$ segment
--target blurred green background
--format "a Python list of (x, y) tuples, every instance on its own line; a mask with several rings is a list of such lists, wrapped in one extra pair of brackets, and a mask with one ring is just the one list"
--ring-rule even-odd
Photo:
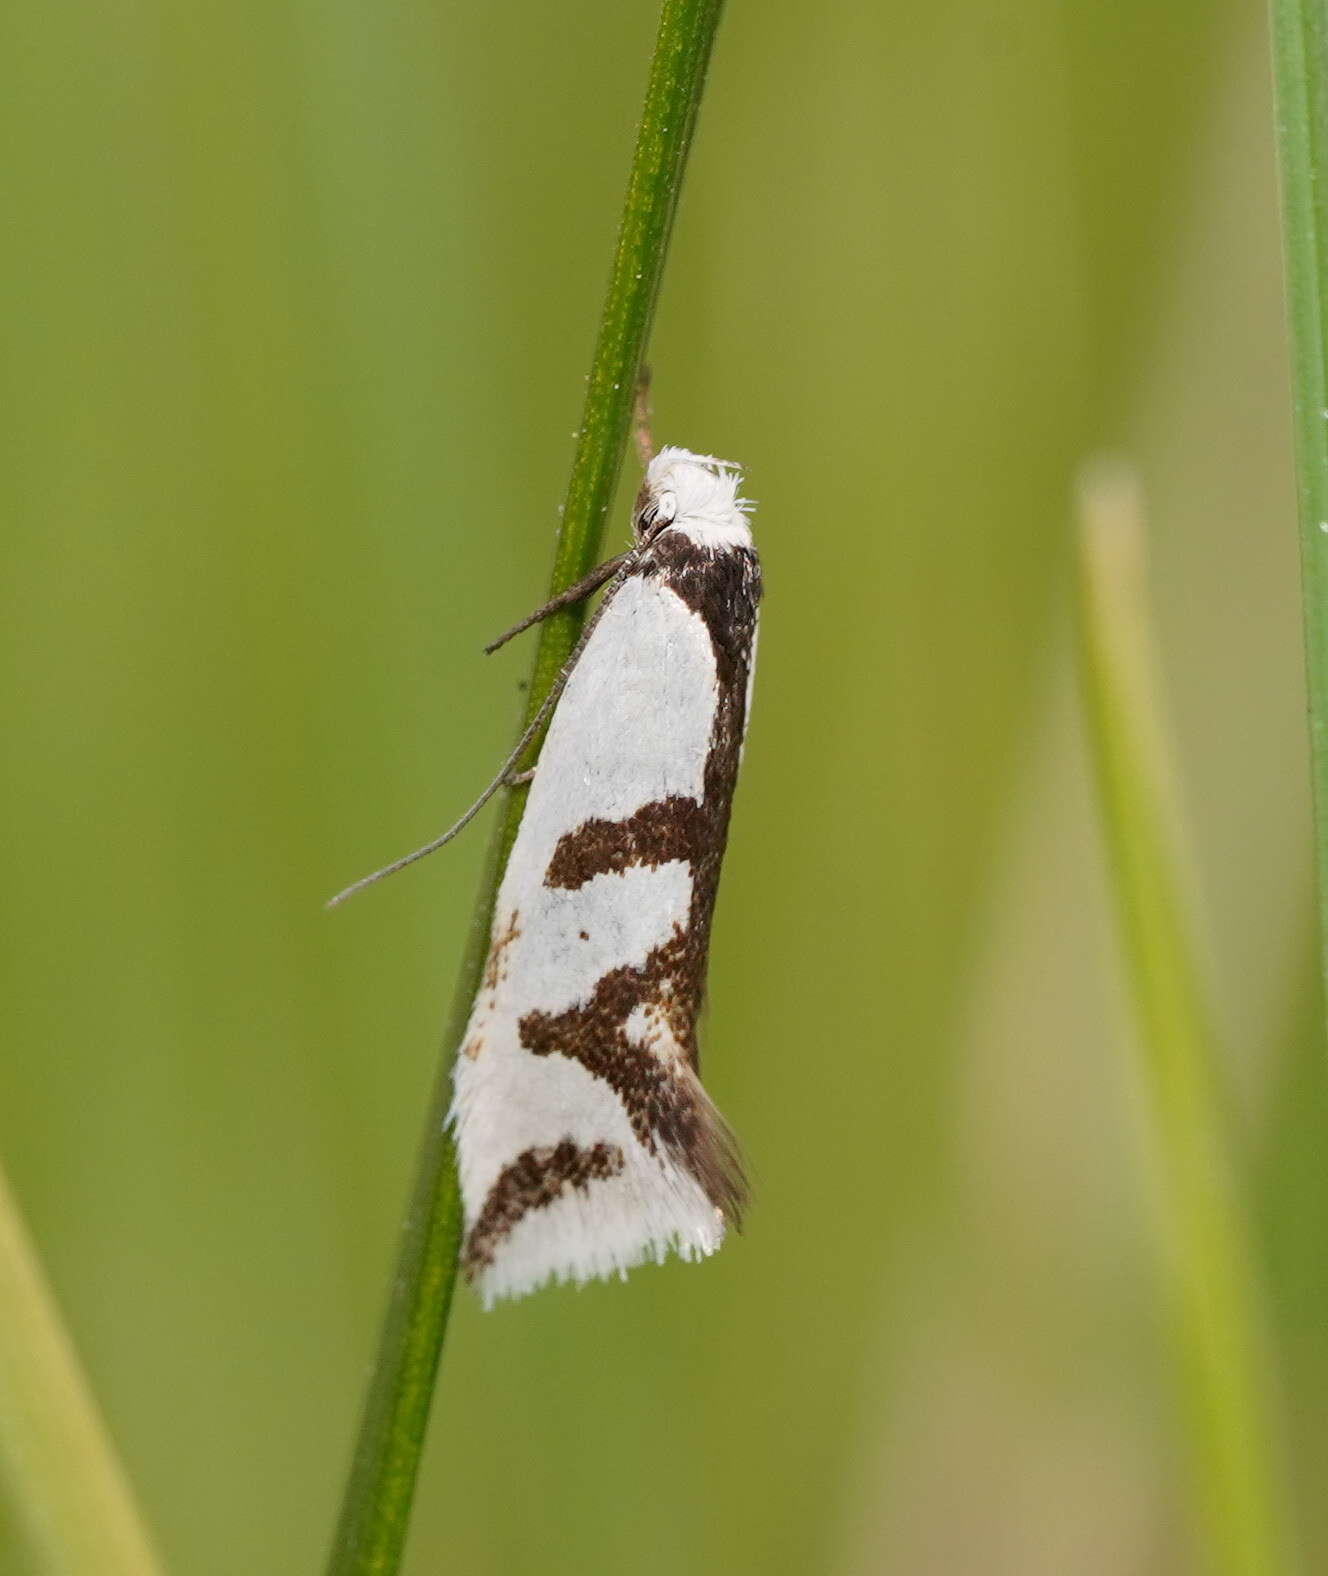
[[(1328, 1564), (1325, 1117), (1313, 949), (1296, 553), (1265, 13), (1258, 0), (731, 3), (721, 33), (652, 346), (658, 437), (743, 461), (768, 583), (756, 709), (717, 922), (705, 1040), (708, 1085), (744, 1140), (756, 1186), (748, 1232), (713, 1260), (481, 1313), (463, 1293), (448, 1340), (408, 1572), (1085, 1576), (1196, 1572), (1177, 1406), (1156, 1275), (1124, 1001), (1075, 687), (1068, 606), (1072, 477), (1102, 447), (1137, 460), (1152, 512), (1155, 597), (1241, 1155), (1252, 1191), (1287, 1451), (1310, 1570)], [(0, 1149), (170, 1568), (193, 1576), (316, 1571), (331, 1533), (485, 834), (330, 915), (322, 898), (450, 821), (510, 742), (528, 656), (478, 648), (541, 597), (655, 22), (654, 2), (550, 4), (77, 1), (0, 11), (4, 168), (0, 823)]]

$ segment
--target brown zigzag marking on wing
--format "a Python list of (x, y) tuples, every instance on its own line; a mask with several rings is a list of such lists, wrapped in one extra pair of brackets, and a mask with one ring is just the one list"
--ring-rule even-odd
[(653, 868), (675, 860), (694, 861), (702, 838), (708, 829), (708, 819), (695, 799), (679, 795), (672, 795), (645, 805), (628, 818), (616, 822), (593, 817), (559, 839), (544, 876), (545, 886), (576, 890), (597, 875), (620, 872), (635, 865)]
[(654, 1010), (667, 1024), (690, 1061), (695, 1057), (695, 1016), (670, 986), (697, 966), (689, 961), (694, 937), (679, 925), (669, 941), (652, 950), (640, 967), (624, 966), (603, 975), (589, 1000), (557, 1014), (534, 1010), (519, 1020), (522, 1045), (537, 1056), (560, 1054), (577, 1061), (616, 1093), (638, 1140), (650, 1154), (665, 1153), (689, 1172), (726, 1219), (738, 1225), (747, 1193), (735, 1141), (718, 1113), (710, 1103), (689, 1066), (668, 1063), (652, 1050), (649, 1029), (644, 1044), (632, 1043), (625, 1026), (638, 1006)]
[[(638, 966), (612, 969), (600, 979), (589, 1000), (557, 1014), (534, 1010), (519, 1021), (520, 1042), (535, 1055), (560, 1054), (578, 1061), (617, 1093), (639, 1140), (653, 1154), (662, 1148), (693, 1174), (715, 1206), (730, 1220), (738, 1220), (746, 1191), (735, 1143), (693, 1076), (698, 1063), (695, 1025), (703, 992), (709, 936), (744, 728), (748, 673), (761, 581), (754, 553), (744, 551), (713, 554), (677, 533), (663, 532), (638, 572), (665, 576), (668, 586), (705, 621), (715, 652), (718, 686), (701, 802), (678, 795), (648, 804), (620, 822), (591, 819), (560, 838), (546, 871), (545, 885), (575, 889), (597, 874), (685, 859), (692, 867), (688, 920)], [(683, 1067), (670, 1066), (649, 1049), (628, 1039), (627, 1021), (640, 1006), (651, 1009), (670, 1030), (686, 1061)]]
[(592, 1181), (612, 1178), (623, 1170), (625, 1162), (621, 1148), (601, 1142), (585, 1149), (566, 1139), (555, 1146), (526, 1149), (502, 1171), (494, 1183), (467, 1237), (461, 1261), (468, 1280), (493, 1263), (496, 1249), (528, 1212), (549, 1206), (570, 1188), (585, 1190)]

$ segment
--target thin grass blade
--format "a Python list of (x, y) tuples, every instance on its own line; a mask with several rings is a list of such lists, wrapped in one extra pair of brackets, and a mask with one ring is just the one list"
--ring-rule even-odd
[(128, 1482), (5, 1179), (0, 1174), (0, 1497), (7, 1550), (22, 1550), (23, 1570), (38, 1576), (157, 1576), (162, 1571)]
[(1321, 0), (1273, 0), (1271, 11), (1278, 120), (1284, 247), (1292, 363), (1304, 620), (1317, 862), (1320, 968), (1328, 983), (1328, 311), (1328, 167), (1328, 15)]
[(1268, 1382), (1269, 1362), (1263, 1336), (1259, 1279), (1225, 1124), (1213, 1029), (1195, 954), (1176, 779), (1173, 773), (1146, 606), (1143, 528), (1137, 484), (1128, 469), (1104, 463), (1084, 476), (1080, 491), (1079, 620), (1082, 677), (1108, 855), (1128, 977), (1138, 1016), (1138, 1079), (1147, 1121), (1146, 1142), (1191, 1468), (1207, 1569), (1230, 1576), (1287, 1576), (1293, 1568)]
[[(389, 1576), (398, 1569), (407, 1531), (418, 1465), (456, 1276), (461, 1217), (454, 1153), (444, 1122), (450, 1099), (450, 1062), (470, 1012), (485, 955), (496, 893), (519, 823), (527, 790), (521, 785), (507, 791), (477, 900), (393, 1279), (391, 1296), (327, 1576)], [(722, 5), (720, 0), (665, 0), (662, 12), (562, 518), (550, 586), (551, 599), (588, 573), (601, 550), (605, 520), (615, 492), (676, 207)], [(580, 631), (585, 608), (567, 607), (541, 624), (523, 729), (536, 717)], [(540, 742), (536, 733), (518, 767), (534, 759)]]

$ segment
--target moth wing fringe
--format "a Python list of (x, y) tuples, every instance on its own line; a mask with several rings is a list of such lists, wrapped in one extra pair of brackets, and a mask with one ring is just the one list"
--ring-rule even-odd
[[(566, 1188), (557, 1198), (524, 1216), (493, 1248), (490, 1259), (466, 1271), (487, 1309), (500, 1301), (520, 1298), (550, 1283), (583, 1285), (595, 1279), (625, 1279), (628, 1271), (648, 1263), (663, 1264), (672, 1253), (686, 1262), (696, 1262), (717, 1251), (729, 1226), (739, 1231), (748, 1194), (739, 1149), (733, 1134), (689, 1067), (681, 1071), (688, 1088), (695, 1126), (687, 1143), (658, 1144), (656, 1155), (635, 1144), (621, 1174)], [(455, 1101), (451, 1115), (459, 1148), (469, 1141)]]

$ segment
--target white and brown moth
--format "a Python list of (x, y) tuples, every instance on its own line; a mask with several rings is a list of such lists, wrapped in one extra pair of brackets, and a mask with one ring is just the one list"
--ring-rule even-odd
[[(650, 463), (635, 505), (633, 547), (597, 573), (609, 588), (569, 661), (498, 897), (483, 981), (456, 1061), (453, 1108), (464, 1216), (463, 1269), (486, 1303), (527, 1293), (546, 1282), (609, 1276), (675, 1251), (687, 1260), (710, 1254), (740, 1217), (746, 1192), (735, 1141), (699, 1082), (696, 1032), (712, 916), (750, 701), (761, 579), (735, 466), (666, 447)], [(594, 587), (594, 575), (550, 608)]]

